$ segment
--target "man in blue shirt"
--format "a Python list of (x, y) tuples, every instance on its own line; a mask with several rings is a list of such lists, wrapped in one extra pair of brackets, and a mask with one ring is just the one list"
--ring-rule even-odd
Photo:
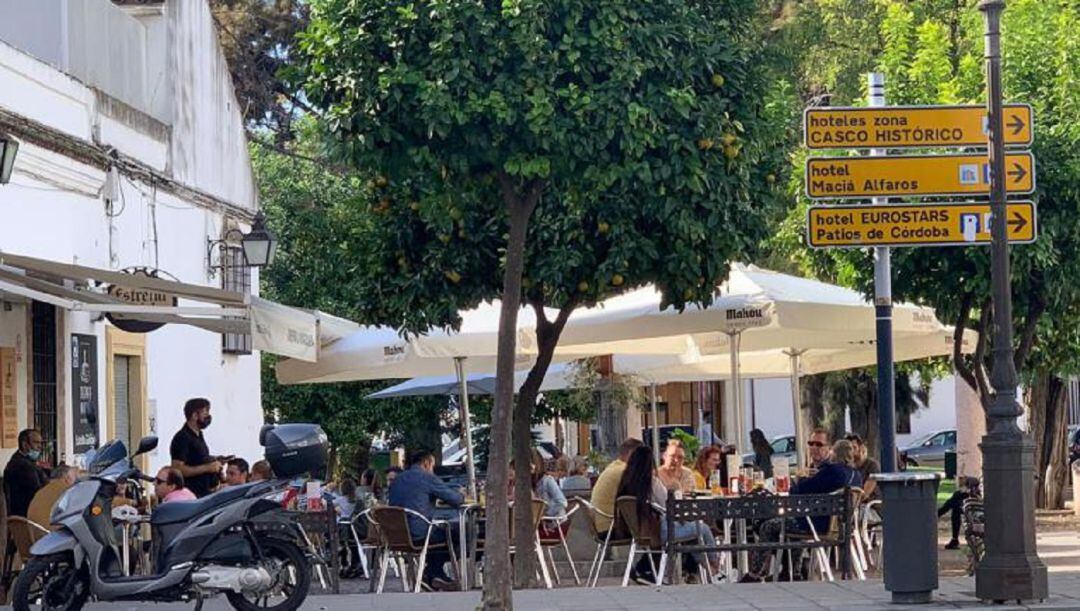
[[(445, 483), (434, 474), (435, 459), (432, 453), (423, 450), (409, 455), (409, 468), (397, 476), (390, 487), (388, 495), (389, 505), (413, 510), (430, 520), (435, 515), (435, 500), (441, 500), (454, 508), (464, 504), (464, 496), (461, 491)], [(433, 589), (455, 589), (454, 583), (447, 577), (444, 566), (450, 559), (448, 548), (429, 551), (423, 578), (424, 583)], [(428, 524), (416, 516), (409, 515), (408, 520), (410, 534), (417, 545), (422, 545), (428, 531)], [(429, 545), (447, 543), (447, 528), (434, 527), (430, 533)]]

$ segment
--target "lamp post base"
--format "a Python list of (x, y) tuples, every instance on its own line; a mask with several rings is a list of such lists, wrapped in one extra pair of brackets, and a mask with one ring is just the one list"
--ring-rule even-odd
[(1045, 600), (1048, 595), (1047, 568), (1037, 556), (1035, 543), (1034, 494), (1034, 444), (1027, 435), (1003, 436), (987, 435), (980, 446), (984, 456), (985, 526), (987, 549), (976, 570), (976, 595), (981, 601), (1018, 601)]

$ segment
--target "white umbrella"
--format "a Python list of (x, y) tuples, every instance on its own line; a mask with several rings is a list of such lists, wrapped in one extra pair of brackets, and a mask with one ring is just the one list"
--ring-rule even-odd
[[(462, 387), (456, 376), (434, 376), (432, 377), (418, 377), (368, 395), (364, 398), (371, 399), (380, 399), (397, 397), (420, 396), (460, 395)], [(572, 371), (568, 364), (553, 364), (549, 368), (539, 391), (560, 390), (568, 388), (572, 385)], [(477, 373), (466, 376), (467, 394), (472, 395), (495, 395), (496, 377), (493, 373)], [(515, 389), (520, 389), (529, 371), (516, 371), (515, 376)]]
[[(846, 351), (861, 345), (871, 345), (876, 336), (875, 307), (855, 290), (739, 264), (732, 264), (728, 280), (720, 288), (713, 304), (705, 308), (691, 306), (681, 313), (661, 308), (660, 294), (653, 288), (640, 289), (571, 315), (560, 339), (556, 354), (610, 354), (617, 355), (654, 354), (684, 355), (695, 352), (704, 356), (726, 352), (729, 358), (728, 373), (733, 387), (724, 437), (734, 440), (742, 452), (747, 436), (743, 422), (739, 354), (769, 350), (787, 354), (789, 374), (796, 380), (803, 368), (800, 363), (813, 350)], [(919, 341), (941, 333), (944, 328), (930, 308), (908, 304), (894, 306), (894, 341)], [(805, 441), (805, 432), (796, 413), (796, 430), (800, 445)]]
[[(363, 380), (409, 378), (453, 373), (458, 386), (466, 388), (465, 362), (474, 370), (485, 371), (495, 370), (496, 364), (498, 323), (501, 306), (498, 301), (485, 303), (474, 309), (461, 313), (462, 323), (459, 331), (432, 330), (425, 334), (403, 334), (391, 327), (363, 327), (321, 350), (317, 362), (306, 362), (295, 359), (280, 360), (275, 367), (278, 380), (281, 384), (324, 383)], [(471, 416), (467, 390), (460, 405), (463, 432), (468, 456), (467, 467), (470, 493), (476, 498), (471, 436)], [(535, 315), (530, 308), (519, 310), (519, 320), (525, 328), (535, 327)], [(515, 368), (530, 367), (535, 357), (520, 353), (515, 360)], [(519, 338), (532, 334), (519, 332)]]

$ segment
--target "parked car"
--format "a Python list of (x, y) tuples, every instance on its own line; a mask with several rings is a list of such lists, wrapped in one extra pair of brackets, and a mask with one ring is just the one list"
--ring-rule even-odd
[(956, 429), (949, 429), (931, 433), (921, 438), (912, 444), (900, 449), (901, 459), (902, 464), (909, 467), (937, 467), (944, 468), (945, 452), (950, 451), (956, 452)]
[[(796, 439), (794, 435), (782, 435), (773, 438), (770, 444), (772, 448), (774, 457), (779, 456), (783, 456), (787, 458), (789, 464), (792, 468), (796, 467), (797, 463)], [(753, 463), (753, 453), (743, 455), (743, 463)]]

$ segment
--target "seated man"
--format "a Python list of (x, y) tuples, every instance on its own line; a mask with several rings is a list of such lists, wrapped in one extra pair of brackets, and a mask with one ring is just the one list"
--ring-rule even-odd
[(233, 458), (227, 462), (225, 481), (225, 486), (233, 486), (242, 485), (248, 483), (249, 473), (249, 466), (247, 461), (242, 458)]
[[(450, 486), (434, 475), (435, 457), (428, 451), (419, 451), (409, 455), (409, 468), (396, 477), (390, 487), (388, 497), (390, 505), (409, 509), (417, 512), (430, 520), (434, 516), (436, 498), (455, 508), (464, 503), (464, 496), (461, 491)], [(457, 589), (453, 581), (446, 575), (444, 566), (450, 559), (448, 550), (429, 551), (423, 578), (424, 584), (432, 589), (450, 590)], [(428, 525), (411, 514), (408, 518), (410, 534), (418, 545), (422, 545), (428, 530)], [(429, 545), (447, 543), (447, 533), (444, 528), (434, 528), (431, 533)]]
[(27, 519), (45, 528), (49, 528), (52, 509), (59, 498), (66, 490), (77, 481), (77, 469), (65, 465), (61, 465), (52, 470), (50, 481), (42, 488), (35, 493), (27, 511)]
[(193, 492), (185, 487), (184, 477), (178, 469), (174, 467), (163, 467), (159, 471), (155, 480), (155, 493), (160, 503), (167, 503), (177, 501), (193, 501), (197, 498)]
[(6, 466), (3, 475), (4, 486), (7, 493), (8, 515), (26, 517), (29, 506), (36, 492), (47, 484), (48, 476), (38, 463), (41, 459), (44, 446), (42, 435), (36, 429), (25, 429), (19, 433), (17, 438), (18, 448)]
[(969, 476), (962, 479), (962, 484), (939, 509), (937, 514), (939, 518), (947, 513), (951, 516), (951, 540), (944, 546), (946, 550), (959, 549), (959, 534), (961, 526), (964, 501), (970, 498), (981, 498), (980, 482), (978, 478)]
[[(829, 494), (847, 487), (861, 486), (862, 482), (860, 472), (854, 468), (854, 449), (852, 443), (846, 440), (839, 440), (833, 446), (828, 460), (819, 463), (819, 468), (813, 476), (801, 479), (791, 487), (790, 495), (811, 494)], [(758, 540), (762, 542), (779, 542), (782, 529), (794, 533), (810, 533), (810, 527), (806, 519), (789, 519), (775, 518), (763, 522), (759, 527)], [(742, 581), (762, 581), (767, 571), (772, 552), (763, 551), (751, 554), (751, 566)], [(828, 532), (829, 524), (828, 515), (811, 518), (814, 530), (820, 537)]]

